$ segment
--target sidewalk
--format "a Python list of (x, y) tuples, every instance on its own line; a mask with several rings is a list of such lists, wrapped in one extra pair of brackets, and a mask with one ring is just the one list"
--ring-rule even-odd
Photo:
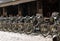
[(44, 38), (44, 37), (39, 35), (37, 36), (26, 35), (24, 34), (15, 33), (9, 32), (11, 33), (7, 32), (0, 31), (0, 41), (52, 41), (52, 38), (46, 38), (48, 37)]

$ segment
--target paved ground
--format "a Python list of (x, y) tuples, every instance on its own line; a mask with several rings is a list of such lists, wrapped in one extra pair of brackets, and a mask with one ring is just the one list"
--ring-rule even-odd
[(49, 37), (44, 38), (44, 37), (40, 35), (36, 36), (28, 35), (16, 33), (14, 33), (10, 32), (12, 33), (0, 31), (0, 41), (52, 41), (52, 38), (47, 38)]

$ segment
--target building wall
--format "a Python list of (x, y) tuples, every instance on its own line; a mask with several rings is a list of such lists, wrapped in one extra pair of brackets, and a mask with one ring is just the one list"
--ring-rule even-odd
[[(8, 17), (11, 13), (12, 15), (17, 14), (15, 15), (19, 14), (20, 16), (20, 13), (22, 17), (23, 16), (30, 15), (28, 16), (36, 15), (37, 9), (37, 5), (36, 1), (31, 1), (33, 2), (28, 2), (20, 4), (14, 5), (6, 6), (1, 9), (3, 9), (2, 12), (3, 11), (2, 15), (4, 15), (8, 14)], [(2, 11), (0, 11), (0, 12), (1, 12)], [(15, 12), (16, 12), (16, 13), (15, 14)]]
[(43, 14), (42, 13), (42, 0), (37, 0), (37, 13)]
[[(31, 16), (31, 15), (36, 15), (36, 13), (39, 13), (42, 14), (42, 5), (41, 5), (41, 0), (32, 1), (30, 0), (30, 2), (20, 3), (20, 7), (19, 8), (20, 10), (19, 10), (19, 13), (20, 13), (24, 15), (24, 13), (26, 13), (25, 15), (30, 15)], [(27, 1), (27, 0), (21, 0), (21, 1)], [(5, 7), (8, 7), (8, 6), (6, 6), (4, 7), (2, 4), (3, 7), (5, 8)], [(16, 4), (17, 6), (18, 7), (19, 4)], [(18, 1), (18, 0), (15, 1)], [(9, 6), (11, 6), (9, 5)], [(7, 4), (8, 5), (8, 4)], [(13, 5), (14, 6), (14, 5)], [(18, 10), (17, 10), (18, 11)], [(24, 12), (24, 13), (23, 12)]]

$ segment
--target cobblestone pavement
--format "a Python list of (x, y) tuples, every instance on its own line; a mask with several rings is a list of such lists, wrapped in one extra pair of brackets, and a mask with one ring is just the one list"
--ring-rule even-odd
[(44, 37), (40, 35), (36, 36), (23, 34), (16, 33), (10, 32), (6, 32), (0, 31), (0, 41), (52, 41), (52, 38), (47, 38), (49, 37), (44, 38)]

